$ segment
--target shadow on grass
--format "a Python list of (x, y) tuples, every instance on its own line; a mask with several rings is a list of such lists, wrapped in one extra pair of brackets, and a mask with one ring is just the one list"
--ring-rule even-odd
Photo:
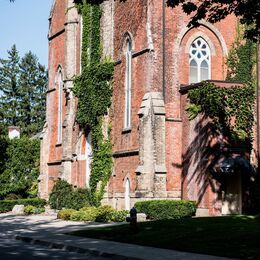
[(260, 218), (252, 216), (243, 216), (217, 217), (198, 218), (174, 220), (166, 220), (140, 223), (138, 224), (139, 232), (135, 233), (131, 232), (128, 225), (124, 225), (86, 230), (81, 230), (69, 234), (83, 237), (88, 237), (126, 243), (130, 243), (142, 245), (191, 252), (221, 256), (232, 257), (246, 259), (260, 259), (260, 249), (259, 245), (260, 237)]

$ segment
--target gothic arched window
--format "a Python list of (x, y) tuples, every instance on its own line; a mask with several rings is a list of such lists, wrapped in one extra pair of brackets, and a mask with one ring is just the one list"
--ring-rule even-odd
[(130, 128), (131, 126), (131, 95), (132, 75), (132, 42), (130, 38), (128, 38), (126, 42), (126, 49), (125, 53), (126, 59), (126, 64), (125, 83), (125, 114), (124, 127), (126, 128)]
[(58, 143), (61, 143), (62, 141), (62, 122), (63, 106), (63, 84), (62, 73), (59, 69), (58, 76)]
[(196, 83), (201, 81), (210, 79), (210, 57), (210, 49), (207, 43), (203, 38), (199, 37), (193, 41), (190, 47), (189, 54), (189, 66), (190, 70), (189, 71), (189, 83)]

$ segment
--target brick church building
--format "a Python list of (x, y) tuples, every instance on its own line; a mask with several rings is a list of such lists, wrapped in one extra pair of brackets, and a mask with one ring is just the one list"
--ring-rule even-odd
[[(229, 175), (221, 181), (209, 170), (212, 155), (206, 153), (205, 148), (221, 143), (223, 137), (212, 137), (207, 131), (207, 122), (201, 115), (190, 121), (185, 110), (187, 103), (187, 94), (191, 88), (200, 87), (199, 81), (210, 80), (220, 87), (232, 85), (225, 81), (227, 73), (226, 58), (235, 39), (237, 21), (235, 16), (230, 15), (224, 20), (213, 25), (203, 20), (197, 28), (188, 28), (189, 17), (178, 8), (162, 7), (162, 1), (154, 0), (106, 0), (102, 2), (101, 35), (104, 56), (111, 57), (115, 64), (113, 80), (113, 96), (108, 119), (112, 126), (111, 139), (113, 147), (113, 172), (106, 188), (103, 203), (119, 209), (129, 209), (138, 200), (158, 199), (189, 200), (197, 201), (199, 215), (217, 215), (243, 212), (243, 192), (241, 172)], [(41, 197), (47, 198), (57, 178), (65, 179), (76, 187), (88, 187), (91, 174), (92, 149), (91, 144), (91, 133), (85, 135), (76, 122), (77, 99), (72, 92), (74, 76), (81, 74), (81, 47), (82, 19), (75, 6), (73, 0), (54, 0), (50, 15), (49, 40), (49, 84), (47, 94), (47, 103), (46, 122), (42, 133), (41, 154), (41, 167), (39, 181), (39, 193)]]

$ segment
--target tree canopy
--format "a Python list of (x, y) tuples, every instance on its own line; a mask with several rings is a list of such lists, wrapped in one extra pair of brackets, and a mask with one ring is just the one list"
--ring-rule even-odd
[(7, 59), (0, 58), (0, 93), (1, 97), (0, 102), (0, 124), (5, 127), (10, 126), (19, 126), (21, 129), (23, 134), (31, 136), (39, 132), (42, 128), (45, 118), (45, 94), (47, 86), (47, 72), (45, 67), (38, 62), (38, 58), (31, 52), (26, 53), (21, 59), (15, 45), (13, 45), (9, 51)]

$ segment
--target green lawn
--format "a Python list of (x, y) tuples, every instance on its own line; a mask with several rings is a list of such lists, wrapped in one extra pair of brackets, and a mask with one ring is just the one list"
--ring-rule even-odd
[(139, 232), (135, 234), (129, 230), (129, 225), (127, 224), (117, 226), (113, 226), (88, 230), (83, 230), (70, 233), (73, 235), (87, 237), (97, 238), (122, 242), (177, 250), (222, 256), (246, 259), (260, 259), (260, 218), (249, 216), (231, 216), (229, 217), (188, 218), (177, 220), (169, 220), (138, 223)]

